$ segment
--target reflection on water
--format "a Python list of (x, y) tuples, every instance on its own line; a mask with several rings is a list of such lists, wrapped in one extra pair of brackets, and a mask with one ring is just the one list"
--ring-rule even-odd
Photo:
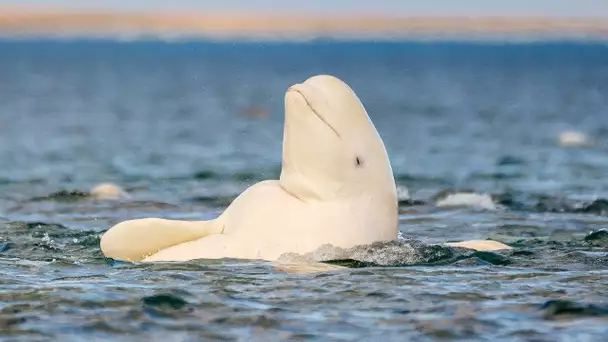
[[(474, 339), (483, 337), (507, 340), (597, 340), (606, 333), (608, 258), (608, 185), (605, 181), (608, 164), (608, 46), (588, 44), (535, 44), (507, 45), (432, 43), (256, 44), (63, 42), (0, 42), (0, 311), (0, 338), (33, 340), (56, 339), (64, 340), (133, 338), (150, 339), (169, 336), (175, 339), (248, 340)], [(224, 260), (146, 265), (122, 263), (104, 259), (99, 250), (99, 235), (111, 225), (126, 219), (154, 216), (183, 219), (207, 219), (217, 216), (239, 192), (256, 181), (277, 177), (280, 171), (283, 96), (288, 86), (317, 73), (331, 73), (346, 80), (358, 93), (386, 143), (398, 184), (410, 191), (400, 204), (401, 242), (358, 247), (351, 250), (322, 249), (313, 255), (288, 257), (327, 262), (347, 269), (292, 275), (267, 262)], [(495, 254), (439, 247), (437, 243), (474, 238), (498, 240), (517, 248)], [(488, 194), (497, 207), (437, 206), (438, 201), (456, 192)], [(100, 201), (86, 195), (94, 183), (116, 181), (133, 196), (115, 201)], [(590, 146), (563, 148), (559, 141), (560, 132), (581, 131), (593, 138)]]

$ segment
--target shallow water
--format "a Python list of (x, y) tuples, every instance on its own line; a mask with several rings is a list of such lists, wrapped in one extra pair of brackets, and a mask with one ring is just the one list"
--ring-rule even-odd
[[(169, 340), (442, 340), (601, 341), (608, 332), (608, 201), (608, 86), (608, 46), (596, 44), (526, 44), (516, 45), (413, 43), (214, 44), (210, 43), (4, 42), (0, 45), (0, 340), (164, 339)], [(288, 274), (265, 262), (233, 260), (143, 265), (106, 261), (99, 251), (99, 235), (121, 220), (151, 216), (186, 219), (209, 219), (219, 214), (241, 190), (259, 180), (277, 177), (280, 169), (283, 95), (288, 86), (316, 73), (330, 73), (345, 79), (358, 93), (387, 146), (398, 184), (408, 188), (413, 200), (400, 202), (401, 242), (321, 254), (350, 269), (310, 274)], [(469, 207), (436, 207), (435, 202), (444, 194), (465, 190), (491, 194), (498, 210)], [(433, 243), (489, 237), (517, 248), (497, 253), (480, 253), (439, 247)], [(82, 194), (101, 181), (117, 181), (133, 195), (121, 201), (97, 201)], [(594, 140), (590, 147), (562, 148), (556, 143), (560, 131), (584, 131)]]

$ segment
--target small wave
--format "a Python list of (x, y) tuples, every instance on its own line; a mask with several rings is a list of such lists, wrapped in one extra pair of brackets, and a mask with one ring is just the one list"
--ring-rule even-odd
[(178, 294), (168, 293), (161, 293), (151, 296), (143, 297), (141, 301), (143, 305), (145, 312), (152, 316), (169, 317), (177, 317), (183, 313), (187, 313), (193, 310), (189, 303)]
[(454, 186), (453, 182), (442, 178), (438, 177), (419, 175), (412, 175), (405, 173), (394, 174), (395, 181), (399, 184), (415, 184), (419, 186), (427, 186), (437, 188), (441, 188), (450, 187)]
[(259, 170), (253, 171), (245, 170), (233, 172), (221, 173), (211, 170), (201, 170), (196, 172), (189, 177), (190, 178), (198, 180), (221, 180), (244, 181), (261, 181), (269, 179), (277, 179), (280, 175), (281, 170), (274, 168), (268, 168), (270, 169)]
[(36, 178), (30, 179), (20, 179), (10, 178), (0, 177), (0, 185), (24, 184), (34, 185), (35, 184), (42, 184), (46, 181), (43, 179)]
[(211, 207), (220, 208), (226, 207), (232, 203), (236, 196), (194, 196), (196, 197), (191, 197), (185, 200), (188, 202), (200, 203)]
[(138, 209), (145, 208), (149, 209), (151, 208), (159, 210), (174, 210), (180, 208), (177, 205), (169, 203), (157, 201), (149, 200), (140, 200), (136, 201), (132, 201), (121, 203), (121, 207), (124, 209)]
[(318, 262), (352, 268), (380, 267), (428, 266), (449, 265), (472, 266), (494, 265), (499, 266), (511, 265), (513, 261), (510, 257), (496, 252), (476, 251), (464, 248), (422, 243), (416, 240), (400, 240), (402, 241), (381, 242), (344, 249), (330, 245), (325, 245), (313, 252), (305, 254), (286, 253), (280, 257), (278, 261), (289, 263), (305, 263)]
[(591, 317), (608, 316), (608, 306), (601, 306), (590, 304), (579, 303), (567, 300), (549, 300), (540, 307), (542, 311), (542, 316), (546, 319), (552, 320), (569, 317)]
[(608, 200), (600, 198), (590, 202), (583, 202), (579, 200), (570, 200), (566, 198), (532, 194), (509, 193), (505, 193), (494, 196), (497, 203), (511, 210), (535, 212), (540, 213), (576, 213), (591, 214), (599, 216), (608, 216)]
[(517, 172), (491, 172), (489, 173), (475, 173), (471, 174), (469, 178), (472, 180), (511, 180), (527, 178), (525, 173)]
[(18, 221), (6, 223), (4, 229), (6, 233), (6, 238), (0, 243), (5, 246), (0, 249), (0, 255), (5, 256), (15, 256), (32, 260), (49, 260), (70, 258), (74, 258), (76, 254), (83, 254), (80, 252), (74, 253), (85, 249), (90, 252), (85, 255), (97, 257), (99, 253), (100, 232), (92, 231), (87, 231), (71, 229), (61, 224), (40, 222), (23, 222)]
[(377, 242), (369, 245), (363, 245), (345, 249), (328, 245), (322, 246), (315, 251), (303, 255), (292, 253), (286, 253), (279, 258), (280, 261), (291, 262), (325, 262), (335, 264), (341, 264), (365, 266), (396, 266), (429, 264), (454, 258), (455, 254), (454, 249), (447, 247), (436, 245), (426, 245), (420, 242), (412, 240), (406, 241)]
[(501, 157), (496, 161), (496, 165), (499, 166), (523, 165), (525, 165), (526, 161), (522, 158), (514, 156), (507, 155), (502, 157)]

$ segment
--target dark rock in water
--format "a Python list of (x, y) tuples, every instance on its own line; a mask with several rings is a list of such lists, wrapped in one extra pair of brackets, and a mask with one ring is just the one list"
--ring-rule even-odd
[(608, 246), (608, 231), (604, 229), (603, 229), (596, 231), (592, 232), (589, 234), (584, 238), (585, 242), (587, 242), (595, 245)]
[(450, 262), (455, 265), (466, 266), (478, 266), (489, 265), (502, 266), (511, 264), (512, 262), (509, 258), (493, 252), (483, 251), (473, 251), (472, 253), (470, 249), (459, 247), (454, 247), (453, 249), (458, 252), (463, 252), (460, 254), (456, 254), (454, 259), (455, 260)]
[(69, 202), (81, 200), (89, 197), (89, 193), (78, 191), (71, 191), (64, 190), (53, 193), (46, 196), (36, 197), (31, 199), (31, 201), (44, 201), (48, 200), (57, 201), (62, 201)]
[(567, 212), (571, 212), (575, 210), (571, 204), (567, 202), (563, 199), (546, 196), (540, 196), (537, 202), (534, 207), (534, 211), (539, 212), (552, 212), (556, 213)]
[(589, 233), (585, 238), (585, 241), (591, 241), (608, 238), (608, 231), (605, 229), (600, 229), (600, 230)]
[(188, 303), (183, 299), (172, 294), (159, 294), (151, 296), (142, 298), (142, 303), (147, 306), (151, 306), (159, 308), (168, 308), (172, 309), (177, 310), (184, 308)]
[(572, 301), (564, 300), (550, 300), (544, 304), (540, 309), (544, 311), (542, 316), (547, 319), (555, 319), (561, 316), (608, 316), (608, 307), (602, 307), (589, 304), (580, 304)]
[(600, 267), (604, 266), (605, 268), (608, 264), (608, 253), (602, 252), (572, 251), (564, 254), (560, 257), (555, 258), (559, 265), (572, 264), (577, 263), (583, 265)]
[(192, 176), (193, 179), (201, 180), (214, 179), (220, 178), (218, 174), (212, 171), (207, 170), (203, 170), (195, 173)]
[(496, 164), (497, 166), (518, 165), (523, 165), (525, 164), (525, 160), (521, 158), (507, 155), (502, 157), (497, 160)]
[(564, 200), (560, 198), (557, 198), (544, 195), (536, 195), (517, 192), (509, 192), (511, 191), (500, 194), (493, 195), (493, 200), (497, 203), (511, 210), (522, 211), (545, 212), (565, 212), (572, 210), (572, 206)]
[(491, 172), (489, 173), (473, 173), (470, 177), (471, 179), (486, 180), (494, 180), (492, 181), (506, 180), (524, 178), (525, 174), (518, 172)]
[(374, 267), (381, 266), (379, 265), (371, 262), (367, 262), (351, 259), (343, 259), (339, 260), (338, 259), (334, 260), (331, 260), (323, 262), (331, 265), (335, 265), (350, 268), (359, 268)]
[(496, 253), (484, 251), (477, 251), (473, 253), (473, 256), (491, 264), (494, 265), (502, 266), (511, 264), (511, 260), (508, 259), (508, 258)]
[(103, 258), (104, 262), (110, 266), (123, 265), (129, 263), (123, 261), (114, 259), (109, 257), (104, 256)]
[(511, 210), (520, 211), (533, 211), (536, 203), (534, 199), (530, 199), (530, 195), (520, 193), (512, 192), (504, 192), (506, 193), (492, 195), (493, 201), (498, 204)]
[(491, 266), (492, 264), (478, 258), (467, 258), (455, 262), (452, 264), (453, 266), (470, 267), (487, 266)]
[(405, 200), (399, 200), (398, 202), (398, 206), (401, 207), (420, 206), (422, 206), (427, 204), (425, 201), (421, 200), (407, 199), (403, 199)]
[(2, 253), (8, 251), (10, 248), (11, 250), (12, 244), (10, 243), (0, 243), (0, 253)]
[(515, 249), (509, 254), (512, 256), (517, 257), (524, 256), (522, 257), (527, 257), (534, 256), (535, 254), (533, 251), (521, 249)]
[(509, 193), (503, 193), (505, 194), (501, 194), (493, 196), (492, 196), (494, 201), (499, 204), (508, 208), (516, 210), (521, 210), (523, 209), (523, 205), (515, 200), (515, 196), (513, 194)]
[(145, 310), (147, 313), (155, 316), (168, 317), (174, 317), (182, 313), (190, 311), (189, 303), (179, 296), (169, 293), (163, 293), (142, 298), (142, 302)]
[(67, 229), (66, 227), (60, 224), (51, 223), (39, 222), (23, 222), (24, 226), (29, 230), (40, 230), (61, 229)]
[(493, 196), (494, 201), (512, 210), (523, 211), (530, 211), (544, 213), (584, 213), (593, 214), (601, 216), (608, 216), (608, 200), (604, 199), (600, 199), (596, 200), (591, 203), (584, 204), (579, 201), (569, 200), (565, 198), (534, 194), (528, 194), (508, 192)]
[(454, 250), (450, 248), (445, 246), (435, 245), (424, 245), (418, 247), (418, 252), (420, 253), (422, 258), (425, 262), (427, 264), (435, 263), (447, 260), (449, 260), (455, 256)]
[(608, 200), (604, 199), (598, 199), (593, 202), (592, 203), (587, 205), (582, 208), (575, 210), (575, 212), (586, 213), (595, 214), (599, 216), (608, 216)]

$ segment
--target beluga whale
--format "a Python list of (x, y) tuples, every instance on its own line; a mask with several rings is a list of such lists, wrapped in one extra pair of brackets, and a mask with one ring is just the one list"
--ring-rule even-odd
[[(251, 259), (276, 261), (285, 253), (303, 254), (312, 252), (324, 245), (346, 248), (398, 239), (398, 201), (395, 181), (388, 155), (383, 142), (362, 103), (351, 87), (337, 77), (326, 75), (318, 75), (290, 87), (285, 94), (285, 115), (282, 152), (282, 169), (279, 179), (259, 182), (246, 189), (215, 219), (206, 221), (187, 221), (149, 218), (124, 221), (110, 228), (101, 238), (100, 246), (104, 256), (118, 260), (150, 262), (165, 261), (184, 261), (198, 259)], [(458, 247), (466, 247), (466, 242), (460, 242)]]

